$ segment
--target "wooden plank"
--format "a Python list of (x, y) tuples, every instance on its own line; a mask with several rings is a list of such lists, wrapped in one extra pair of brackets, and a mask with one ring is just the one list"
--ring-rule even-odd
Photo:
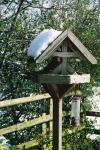
[(79, 57), (73, 52), (54, 52), (53, 56), (64, 57), (70, 58), (71, 57)]
[(60, 99), (54, 98), (53, 101), (53, 150), (62, 150), (62, 99)]
[(59, 35), (53, 42), (52, 44), (51, 42), (51, 46), (50, 44), (47, 49), (36, 59), (36, 63), (40, 63), (44, 60), (50, 57), (57, 48), (67, 36), (67, 30), (63, 31), (65, 32), (61, 32), (63, 33)]
[[(53, 121), (50, 121), (50, 125), (49, 123), (50, 127), (50, 131), (51, 141), (50, 140), (51, 145), (53, 145), (52, 140), (53, 142)], [(51, 97), (50, 102), (50, 115), (52, 119), (53, 117), (53, 99)]]
[[(47, 125), (46, 122), (42, 124), (42, 135), (45, 136), (46, 134)], [(43, 113), (42, 116), (45, 120), (46, 117), (46, 113)], [(47, 149), (46, 148), (46, 144), (43, 145), (43, 150)]]
[[(51, 97), (50, 102), (50, 115), (52, 119), (53, 117), (53, 99)], [(51, 120), (50, 125), (50, 132), (54, 131), (53, 130), (53, 122)]]
[(33, 147), (38, 145), (39, 144), (39, 140), (33, 140), (31, 141), (25, 142), (21, 144), (17, 145), (14, 145), (14, 150), (21, 150)]
[(50, 115), (46, 115), (46, 117), (44, 118), (42, 117), (36, 118), (26, 122), (19, 123), (16, 125), (8, 126), (10, 127), (0, 129), (0, 135), (2, 135), (16, 131), (18, 131), (26, 128), (31, 127), (35, 125), (44, 123), (45, 122), (51, 121), (52, 119)]
[(72, 84), (85, 83), (89, 83), (90, 81), (90, 74), (84, 74), (80, 75), (76, 74), (70, 75), (65, 75), (51, 74), (41, 74), (43, 75), (39, 75), (38, 78), (38, 82), (41, 83), (49, 83), (64, 84)]
[(68, 37), (71, 41), (78, 49), (81, 53), (89, 62), (93, 64), (97, 64), (97, 60), (95, 58), (88, 50), (80, 41), (69, 29), (68, 32)]
[(54, 83), (61, 84), (65, 84), (69, 82), (69, 76), (64, 75), (52, 74), (42, 74), (38, 76), (38, 82), (41, 83)]
[[(45, 135), (46, 133), (46, 125), (45, 121), (42, 125), (42, 134)], [(43, 113), (42, 115), (43, 119), (46, 119), (46, 113)]]
[(77, 55), (79, 59), (86, 61), (87, 59), (79, 52), (81, 51), (76, 50), (78, 49), (74, 47), (70, 41), (68, 41), (68, 44), (72, 51)]
[[(60, 73), (62, 71), (62, 67), (63, 63), (62, 63), (54, 69), (52, 73), (53, 74)], [(66, 62), (66, 68), (67, 72), (71, 73), (69, 74), (74, 74), (75, 72), (73, 68)]]
[(90, 74), (81, 74), (83, 75), (73, 74), (75, 75), (70, 75), (70, 82), (69, 80), (70, 84), (74, 84), (75, 82), (75, 84), (82, 83), (89, 83), (90, 81)]
[[(62, 59), (62, 74), (66, 74), (64, 75), (68, 74), (67, 71), (67, 59), (68, 58), (64, 57)], [(68, 50), (68, 44), (65, 40), (62, 44), (64, 44), (62, 46), (62, 50), (63, 52), (67, 52)]]
[(10, 106), (21, 104), (32, 102), (45, 99), (52, 97), (50, 95), (46, 93), (47, 94), (35, 95), (27, 97), (20, 98), (9, 100), (5, 100), (0, 102), (0, 108)]
[(62, 64), (61, 64), (55, 68), (52, 73), (55, 74), (61, 72), (62, 66)]
[(86, 112), (86, 116), (91, 116), (100, 117), (100, 112), (88, 111)]
[(99, 134), (100, 136), (100, 130), (98, 129), (94, 129), (93, 132), (95, 134)]
[(99, 134), (100, 136), (100, 130), (98, 129), (91, 129), (88, 127), (85, 128), (88, 129), (88, 133), (95, 134)]
[[(22, 104), (30, 102), (34, 102), (38, 100), (42, 100), (47, 99), (52, 97), (50, 95), (46, 93), (47, 94), (43, 94), (34, 96), (19, 98), (10, 100), (4, 100), (0, 102), (0, 108), (12, 106), (20, 104)], [(73, 91), (68, 93), (64, 96), (68, 96), (75, 95), (75, 92)], [(75, 91), (78, 93), (80, 93), (80, 91)]]
[(74, 74), (75, 72), (75, 70), (68, 64), (70, 63), (66, 63), (66, 65), (67, 69), (66, 67), (67, 71), (71, 74)]

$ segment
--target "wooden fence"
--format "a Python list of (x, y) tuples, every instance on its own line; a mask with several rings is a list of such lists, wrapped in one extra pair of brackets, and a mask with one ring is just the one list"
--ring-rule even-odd
[[(49, 122), (50, 124), (50, 131), (52, 131), (52, 123), (53, 117), (52, 119), (53, 113), (53, 105), (52, 100), (49, 94), (41, 94), (43, 95), (38, 95), (34, 96), (26, 97), (10, 100), (5, 100), (0, 102), (0, 108), (11, 106), (18, 105), (18, 104), (22, 104), (26, 103), (33, 102), (46, 99), (50, 99), (50, 114), (48, 115), (47, 116), (44, 112), (42, 116), (38, 118), (32, 119), (26, 122), (19, 123), (15, 125), (10, 126), (5, 128), (0, 129), (0, 135), (4, 135), (12, 132), (18, 131), (31, 127), (35, 125), (42, 124), (42, 131), (44, 135), (46, 132), (46, 123)], [(18, 145), (13, 146), (15, 147), (15, 150), (19, 149), (23, 149), (24, 146), (25, 149), (30, 148), (34, 146), (37, 146), (39, 144), (39, 140), (34, 139), (34, 140), (29, 141)], [(91, 116), (95, 116), (100, 117), (100, 112), (97, 113), (93, 112), (87, 112), (87, 115)], [(70, 92), (72, 93), (67, 94), (66, 97), (68, 96), (75, 95), (76, 93), (77, 92)], [(79, 94), (81, 95), (80, 91), (77, 91), (78, 95)], [(100, 134), (99, 130), (98, 132), (97, 130), (97, 135), (98, 133)], [(70, 130), (69, 133), (71, 133)]]

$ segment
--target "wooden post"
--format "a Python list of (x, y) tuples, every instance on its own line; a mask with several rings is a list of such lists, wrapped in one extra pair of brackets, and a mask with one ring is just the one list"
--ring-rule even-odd
[[(62, 73), (66, 75), (67, 73), (67, 58), (63, 58), (62, 63), (63, 64), (62, 67)], [(64, 40), (64, 42), (62, 46), (62, 50), (63, 52), (67, 52), (68, 46), (66, 42)]]
[[(44, 136), (46, 133), (46, 123), (43, 123), (42, 126), (42, 135)], [(46, 117), (46, 113), (42, 113), (44, 114), (42, 116), (44, 120)], [(43, 150), (47, 149), (46, 148), (46, 145), (44, 143), (43, 148)]]
[(62, 150), (62, 99), (56, 98), (54, 98), (53, 101), (53, 150)]
[[(46, 123), (43, 123), (42, 126), (42, 134), (45, 135), (46, 133)], [(46, 113), (43, 113), (42, 118), (45, 119), (46, 117)]]
[[(51, 145), (53, 145), (52, 140), (53, 142), (53, 121), (50, 121), (50, 133), (51, 141)], [(54, 99), (50, 98), (50, 115), (52, 119), (53, 117), (53, 100)]]
[[(57, 98), (53, 98), (53, 150), (62, 150), (62, 99), (60, 98), (55, 97)], [(66, 68), (67, 60), (68, 59), (64, 58), (63, 59), (62, 65), (63, 63), (62, 69), (62, 73), (65, 74), (67, 73), (67, 68), (66, 70), (67, 66)], [(64, 42), (63, 44), (62, 51), (66, 52), (67, 50), (67, 44)]]
[[(50, 98), (50, 115), (53, 119), (53, 100), (54, 99)], [(54, 122), (50, 121), (50, 130), (51, 134), (53, 130), (53, 123)], [(53, 137), (52, 134), (51, 136)]]

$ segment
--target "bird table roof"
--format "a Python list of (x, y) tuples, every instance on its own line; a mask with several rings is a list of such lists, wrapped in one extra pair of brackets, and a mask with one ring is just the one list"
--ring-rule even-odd
[[(69, 42), (71, 46), (71, 50), (75, 52), (77, 55), (78, 53), (79, 58), (82, 58), (86, 60), (92, 64), (96, 64), (97, 62), (97, 60), (95, 58), (89, 51), (81, 42), (72, 32), (72, 31), (68, 29), (63, 32), (54, 30), (55, 29), (47, 29), (45, 30), (38, 35), (33, 41), (30, 46), (28, 50), (28, 55), (32, 57), (34, 57), (35, 57), (36, 63), (41, 63), (42, 61), (47, 59), (52, 56), (52, 54), (56, 51), (58, 47), (62, 45), (64, 40), (68, 40), (65, 42)], [(34, 55), (36, 56), (31, 55), (33, 54), (31, 53), (34, 52), (36, 53), (37, 50), (38, 53)], [(36, 46), (34, 46), (35, 44)], [(35, 49), (33, 48), (35, 47)]]

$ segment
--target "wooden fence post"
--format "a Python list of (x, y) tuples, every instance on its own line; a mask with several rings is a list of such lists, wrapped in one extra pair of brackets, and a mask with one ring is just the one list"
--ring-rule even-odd
[[(50, 102), (50, 115), (52, 119), (53, 117), (53, 99), (51, 97)], [(53, 128), (53, 121), (50, 121), (50, 130), (51, 134), (52, 134)], [(54, 135), (50, 135), (52, 136)]]
[[(42, 135), (44, 136), (46, 133), (46, 123), (43, 123), (42, 126)], [(46, 113), (43, 113), (42, 117), (44, 118), (42, 119), (46, 119)], [(46, 149), (46, 145), (44, 143), (43, 148), (45, 150)]]
[[(46, 123), (43, 123), (42, 126), (42, 134), (45, 135), (46, 133)], [(46, 113), (43, 113), (42, 118), (45, 119), (46, 119)]]
[[(50, 121), (50, 135), (51, 141), (51, 145), (53, 145), (52, 141), (53, 139), (53, 121)], [(50, 116), (53, 120), (53, 100), (54, 99), (50, 98)]]

